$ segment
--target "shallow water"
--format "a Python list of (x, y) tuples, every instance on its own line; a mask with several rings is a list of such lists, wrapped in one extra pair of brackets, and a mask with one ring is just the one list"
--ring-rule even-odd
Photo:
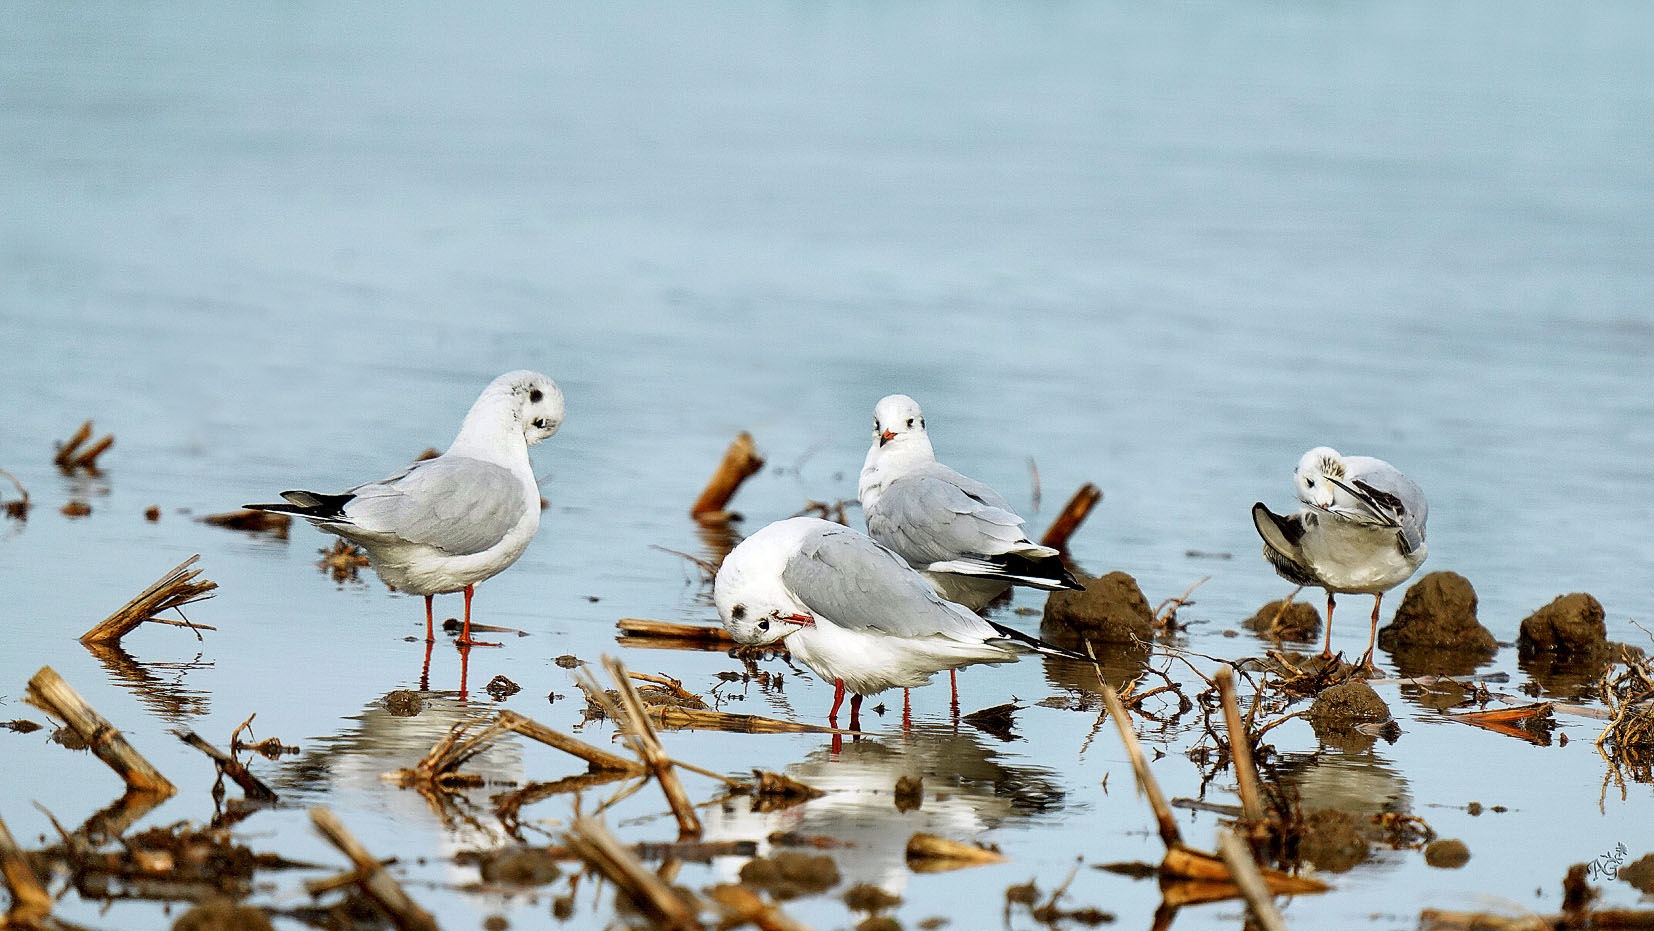
[[(444, 819), (378, 774), (416, 760), (503, 673), (524, 689), (503, 704), (562, 730), (580, 719), (571, 676), (552, 657), (610, 652), (704, 692), (737, 663), (716, 654), (619, 650), (616, 618), (711, 619), (694, 568), (654, 546), (706, 553), (686, 508), (733, 433), (750, 429), (771, 463), (735, 499), (749, 530), (817, 501), (852, 497), (874, 400), (899, 389), (921, 400), (943, 460), (998, 487), (1040, 527), (1083, 480), (1107, 494), (1072, 546), (1082, 567), (1132, 572), (1154, 605), (1204, 577), (1182, 646), (1217, 657), (1260, 654), (1263, 643), (1221, 633), (1289, 589), (1258, 556), (1248, 505), (1287, 507), (1297, 455), (1320, 442), (1394, 461), (1431, 497), (1429, 570), (1455, 569), (1477, 585), (1482, 623), (1510, 642), (1522, 617), (1560, 593), (1589, 590), (1606, 606), (1610, 638), (1647, 646), (1654, 448), (1654, 141), (1650, 11), (1634, 3), (1567, 11), (1474, 3), (1455, 6), (863, 6), (273, 9), (238, 13), (165, 4), (21, 7), (0, 36), (0, 461), (37, 502), (28, 522), (0, 521), (8, 648), (0, 653), (0, 719), (44, 717), (20, 703), (25, 680), (53, 665), (182, 788), (144, 823), (210, 818), (208, 763), (167, 733), (186, 726), (221, 745), (244, 719), (303, 752), (257, 768), (290, 804), (244, 823), (256, 849), (339, 863), (306, 827), (305, 805), (325, 802), (376, 852), (409, 859), (410, 892), (451, 928), (499, 911), (521, 927), (548, 923), (546, 901), (460, 890), (476, 876), (448, 855), (500, 839), (481, 791), (477, 826)], [(901, 920), (999, 913), (1004, 887), (1035, 877), (1049, 890), (1075, 865), (1159, 857), (1117, 738), (1090, 713), (1029, 706), (1008, 743), (951, 721), (942, 691), (916, 692), (913, 732), (876, 718), (879, 736), (833, 754), (823, 737), (668, 733), (674, 755), (731, 774), (762, 765), (832, 789), (827, 799), (765, 817), (736, 804), (708, 811), (709, 836), (750, 839), (788, 828), (857, 840), (840, 869), (902, 893)], [(1568, 746), (1537, 747), (1456, 724), (1388, 685), (1402, 737), (1364, 749), (1325, 749), (1299, 720), (1271, 732), (1307, 802), (1414, 812), (1473, 851), (1463, 870), (1433, 870), (1413, 851), (1386, 851), (1285, 910), (1295, 926), (1413, 927), (1419, 906), (1557, 908), (1561, 873), (1625, 843), (1639, 856), (1653, 809), (1648, 785), (1606, 786), (1593, 720), (1563, 717)], [(292, 487), (332, 489), (388, 473), (427, 446), (444, 446), (482, 384), (518, 366), (548, 371), (569, 396), (567, 426), (534, 454), (550, 505), (541, 534), (519, 565), (479, 589), (478, 617), (533, 634), (471, 657), (462, 704), (458, 656), (439, 643), (429, 673), (443, 700), (414, 719), (384, 714), (383, 694), (420, 684), (419, 602), (365, 581), (337, 585), (312, 567), (325, 536), (297, 527), (287, 543), (192, 521)], [(26, 843), (52, 828), (31, 800), (76, 825), (119, 794), (115, 776), (37, 733), (0, 733), (0, 814)], [(221, 591), (189, 614), (218, 632), (142, 629), (102, 662), (73, 638), (192, 552)], [(1063, 693), (1080, 674), (1032, 661), (961, 677), (964, 710)], [(954, 874), (907, 874), (899, 850), (914, 829), (996, 842), (1012, 863)], [(1069, 897), (1147, 926), (1154, 888), (1082, 866)], [(118, 438), (98, 479), (61, 477), (49, 449), (87, 417)], [(750, 686), (727, 709), (817, 721), (832, 690), (792, 674), (780, 694)], [(578, 768), (549, 750), (505, 741), (477, 764), (498, 782), (553, 779)], [(1200, 794), (1189, 717), (1149, 738), (1170, 795)], [(69, 896), (59, 913), (97, 927), (165, 926), (153, 905), (83, 903)], [(651, 788), (610, 818), (626, 840), (665, 840), (674, 832)], [(899, 817), (883, 791), (909, 771), (948, 796)], [(855, 923), (830, 896), (788, 906), (817, 927)], [(1238, 925), (1231, 902), (1184, 910), (1179, 928)], [(1336, 645), (1359, 651), (1365, 598), (1341, 606)], [(585, 889), (573, 926), (603, 926), (610, 906)], [(1191, 841), (1209, 843), (1214, 817), (1183, 812)], [(681, 877), (700, 886), (739, 869), (723, 860)], [(289, 908), (306, 900), (291, 880), (259, 900)], [(1509, 648), (1487, 670), (1527, 681)], [(532, 807), (530, 818), (568, 819), (568, 801)], [(91, 502), (86, 519), (56, 513), (70, 497)], [(1223, 776), (1206, 796), (1233, 801)]]

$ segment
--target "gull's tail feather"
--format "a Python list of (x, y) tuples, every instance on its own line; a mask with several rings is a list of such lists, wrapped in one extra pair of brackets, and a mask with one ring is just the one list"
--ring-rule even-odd
[(1091, 663), (1095, 662), (1090, 656), (1061, 648), (1041, 639), (997, 622), (987, 621), (1003, 639), (1013, 641), (1033, 651), (1048, 655)]
[(1271, 512), (1262, 502), (1253, 504), (1252, 513), (1255, 527), (1264, 544), (1263, 553), (1282, 578), (1300, 585), (1321, 585), (1321, 580), (1305, 560), (1300, 543), (1306, 530), (1300, 515), (1282, 516)]
[(1049, 555), (1014, 552), (991, 557), (968, 557), (932, 563), (924, 567), (927, 571), (990, 578), (1047, 591), (1064, 590), (1082, 590), (1083, 587), (1067, 569), (1061, 556), (1052, 550)]
[(245, 509), (294, 514), (316, 520), (338, 520), (343, 518), (343, 507), (356, 496), (350, 493), (329, 495), (300, 490), (291, 490), (280, 493), (287, 503), (246, 504)]

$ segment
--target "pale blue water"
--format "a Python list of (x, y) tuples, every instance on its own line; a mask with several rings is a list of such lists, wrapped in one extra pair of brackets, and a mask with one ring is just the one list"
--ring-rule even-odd
[[(690, 569), (648, 545), (701, 551), (686, 509), (732, 434), (750, 429), (773, 464), (736, 498), (750, 529), (818, 500), (852, 497), (874, 400), (896, 390), (919, 398), (944, 461), (997, 486), (1041, 528), (1079, 482), (1098, 481), (1108, 497), (1073, 543), (1083, 567), (1131, 571), (1154, 604), (1204, 577), (1187, 646), (1218, 657), (1257, 654), (1260, 643), (1217, 635), (1288, 589), (1258, 557), (1249, 504), (1288, 506), (1292, 463), (1312, 444), (1385, 457), (1411, 474), (1431, 497), (1430, 568), (1460, 571), (1477, 585), (1483, 623), (1508, 642), (1522, 617), (1561, 592), (1592, 591), (1606, 607), (1611, 638), (1647, 645), (1654, 449), (1654, 59), (1654, 15), (1641, 5), (1465, 5), (779, 5), (579, 7), (19, 5), (0, 30), (0, 457), (37, 502), (28, 523), (0, 522), (7, 646), (0, 654), (0, 718), (43, 718), (19, 700), (33, 670), (53, 664), (184, 789), (149, 821), (209, 818), (207, 762), (165, 733), (182, 724), (221, 744), (244, 718), (305, 752), (261, 769), (297, 803), (245, 823), (258, 848), (337, 863), (306, 829), (303, 804), (329, 803), (377, 852), (433, 858), (413, 870), (412, 894), (454, 928), (501, 909), (520, 927), (547, 924), (546, 905), (459, 891), (475, 874), (438, 858), (480, 840), (376, 777), (417, 757), (460, 712), (390, 720), (377, 699), (419, 679), (418, 604), (369, 581), (340, 588), (311, 568), (327, 538), (302, 527), (284, 544), (190, 522), (290, 487), (344, 488), (447, 442), (479, 388), (502, 370), (532, 366), (558, 378), (570, 401), (566, 428), (534, 454), (551, 506), (541, 535), (519, 565), (479, 589), (478, 616), (535, 634), (471, 659), (471, 690), (501, 673), (525, 686), (507, 705), (559, 728), (578, 720), (570, 676), (551, 657), (611, 652), (616, 617), (710, 620)], [(752, 839), (783, 827), (859, 836), (857, 869), (902, 891), (901, 920), (999, 912), (1003, 887), (1035, 877), (1049, 890), (1073, 865), (1156, 856), (1117, 738), (1084, 713), (1029, 707), (1011, 744), (951, 724), (934, 688), (915, 694), (920, 728), (832, 757), (814, 736), (668, 735), (681, 758), (728, 771), (784, 767), (839, 791), (784, 817), (718, 814), (720, 836)], [(1646, 784), (1605, 791), (1594, 721), (1565, 718), (1570, 745), (1540, 749), (1444, 721), (1387, 689), (1405, 734), (1364, 754), (1323, 754), (1323, 782), (1418, 813), (1474, 853), (1462, 871), (1431, 870), (1415, 852), (1387, 852), (1286, 911), (1296, 926), (1413, 927), (1418, 906), (1477, 907), (1490, 896), (1553, 912), (1564, 868), (1637, 840), (1652, 811)], [(190, 615), (219, 631), (141, 630), (126, 645), (166, 686), (137, 695), (72, 639), (192, 552), (222, 590)], [(118, 794), (117, 779), (36, 735), (0, 735), (0, 815), (27, 840), (51, 829), (30, 799), (75, 825)], [(905, 874), (898, 849), (919, 828), (996, 841), (1013, 864), (943, 877)], [(962, 677), (965, 708), (1052, 695), (1061, 676), (1031, 662)], [(98, 482), (59, 478), (49, 450), (87, 416), (118, 438)], [(1070, 895), (1142, 926), (1158, 898), (1151, 887), (1081, 868)], [(831, 691), (792, 677), (783, 696), (752, 691), (731, 709), (819, 719)], [(507, 743), (486, 759), (499, 779), (551, 779), (575, 769), (551, 753)], [(629, 663), (709, 690), (722, 656), (625, 651)], [(918, 768), (951, 797), (899, 818), (880, 790)], [(1186, 718), (1155, 767), (1174, 796), (1198, 792)], [(94, 926), (164, 926), (157, 909), (121, 904), (106, 916), (70, 895), (61, 913)], [(627, 840), (670, 837), (652, 789), (614, 819)], [(1186, 910), (1178, 927), (1235, 926), (1232, 904)], [(835, 900), (790, 908), (823, 928), (854, 924)], [(1366, 599), (1349, 598), (1335, 637), (1358, 650)], [(443, 644), (432, 658), (432, 687), (457, 688), (458, 658)], [(1296, 722), (1274, 732), (1282, 752), (1308, 755), (1316, 739)], [(576, 925), (597, 928), (610, 913), (585, 895)], [(84, 494), (94, 513), (71, 522), (56, 508)], [(1456, 807), (1473, 799), (1513, 811), (1473, 818)], [(1027, 458), (1037, 461), (1043, 505), (1033, 512)], [(1194, 815), (1190, 840), (1209, 843), (1212, 817)], [(567, 819), (569, 803), (551, 799), (533, 817)], [(296, 879), (260, 901), (297, 904)], [(685, 873), (698, 886), (739, 865)]]

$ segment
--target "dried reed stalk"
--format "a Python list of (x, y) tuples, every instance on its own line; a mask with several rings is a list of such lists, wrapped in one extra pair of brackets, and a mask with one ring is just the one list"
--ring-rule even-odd
[(392, 921), (400, 931), (439, 931), (435, 919), (411, 900), (397, 882), (328, 809), (318, 806), (309, 810), (312, 823), (325, 839), (348, 857), (354, 865), (359, 887)]
[(53, 905), (53, 899), (40, 882), (2, 819), (0, 819), (0, 873), (4, 878), (11, 895), (11, 905), (6, 915), (4, 924), (25, 927), (31, 926), (50, 913)]
[(709, 482), (690, 510), (691, 515), (699, 520), (714, 521), (728, 517), (726, 506), (741, 484), (764, 465), (765, 460), (758, 454), (752, 436), (743, 430), (730, 445)]
[(696, 709), (673, 705), (653, 705), (645, 709), (651, 720), (663, 728), (714, 730), (735, 733), (764, 734), (795, 733), (858, 734), (863, 732), (769, 718), (755, 715), (733, 713), (704, 709)]
[(123, 779), (129, 788), (157, 794), (164, 798), (176, 793), (177, 789), (128, 743), (120, 731), (98, 713), (50, 666), (41, 668), (29, 681), (25, 693), (25, 701), (63, 721), (88, 745), (91, 750)]
[[(487, 748), (491, 743), (510, 728), (498, 720), (488, 721), (484, 718), (476, 718), (455, 724), (413, 768), (394, 771), (386, 774), (385, 778), (395, 781), (402, 787), (419, 786), (449, 787), (481, 783), (480, 778), (457, 772), (459, 767)], [(480, 724), (484, 726), (472, 734), (472, 729)]]
[(210, 598), (218, 583), (199, 578), (202, 570), (189, 568), (201, 557), (197, 553), (170, 571), (113, 614), (79, 637), (81, 643), (118, 643), (122, 637), (146, 621), (152, 620), (169, 625), (214, 630), (211, 626), (164, 620), (155, 616), (163, 611)]
[(1087, 482), (1078, 489), (1052, 523), (1040, 540), (1041, 545), (1061, 550), (1066, 549), (1067, 541), (1083, 522), (1102, 497), (1102, 492), (1095, 484)]
[(698, 919), (699, 905), (670, 886), (659, 876), (647, 869), (632, 851), (621, 844), (599, 820), (587, 817), (576, 819), (564, 837), (564, 842), (569, 849), (626, 893), (639, 910), (658, 926), (681, 931), (698, 931), (703, 927)]
[(1229, 870), (1232, 880), (1246, 902), (1257, 925), (1265, 931), (1289, 931), (1287, 924), (1275, 904), (1270, 890), (1259, 870), (1249, 846), (1231, 831), (1223, 830), (1218, 835), (1218, 851)]
[(55, 464), (64, 469), (71, 469), (74, 457), (80, 445), (91, 437), (93, 420), (87, 419), (68, 440), (59, 445), (53, 460)]
[(1232, 667), (1226, 664), (1218, 669), (1214, 676), (1221, 698), (1230, 746), (1230, 752), (1235, 768), (1238, 788), (1245, 819), (1253, 827), (1261, 826), (1266, 819), (1249, 737), (1239, 711)]
[(554, 730), (513, 711), (503, 709), (497, 717), (500, 725), (516, 733), (572, 755), (585, 761), (590, 772), (614, 773), (624, 775), (640, 775), (647, 771), (646, 767), (636, 761), (612, 754), (577, 739)]
[(977, 845), (958, 842), (932, 834), (921, 832), (913, 834), (905, 848), (905, 858), (910, 870), (917, 872), (939, 872), (984, 865), (1009, 862), (1003, 854)]
[(665, 794), (680, 827), (680, 838), (699, 837), (703, 827), (672, 764), (651, 724), (647, 709), (633, 687), (624, 665), (612, 657), (605, 656), (602, 663), (615, 683), (625, 717), (622, 722), (633, 745), (656, 778)]

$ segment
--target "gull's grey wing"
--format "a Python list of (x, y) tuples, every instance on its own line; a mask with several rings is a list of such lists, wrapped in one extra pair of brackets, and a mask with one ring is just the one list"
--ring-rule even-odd
[(1413, 552), (1423, 544), (1428, 513), (1427, 501), (1418, 485), (1389, 463), (1372, 457), (1345, 457), (1346, 480), (1335, 482), (1356, 501), (1359, 509), (1374, 522), (1398, 528), (1405, 552)]
[(819, 619), (846, 629), (908, 637), (943, 635), (969, 640), (998, 636), (986, 622), (962, 607), (944, 602), (898, 555), (868, 537), (848, 528), (828, 527), (805, 538), (798, 551), (789, 558), (782, 574), (782, 583)]
[(1321, 579), (1302, 552), (1301, 542), (1307, 530), (1304, 513), (1283, 516), (1271, 512), (1262, 502), (1253, 504), (1252, 513), (1255, 527), (1264, 544), (1263, 552), (1278, 574), (1297, 585), (1320, 585)]
[(414, 464), (407, 470), (389, 478), (352, 489), (355, 496), (343, 508), (344, 521), (364, 532), (432, 546), (450, 555), (470, 555), (494, 547), (523, 517), (531, 505), (520, 480), (504, 467), (484, 461), (456, 456), (444, 456)]
[(986, 486), (944, 468), (910, 473), (892, 481), (865, 515), (870, 535), (918, 568), (973, 557), (989, 558), (1029, 548), (1022, 519), (1008, 508), (1003, 499)]

